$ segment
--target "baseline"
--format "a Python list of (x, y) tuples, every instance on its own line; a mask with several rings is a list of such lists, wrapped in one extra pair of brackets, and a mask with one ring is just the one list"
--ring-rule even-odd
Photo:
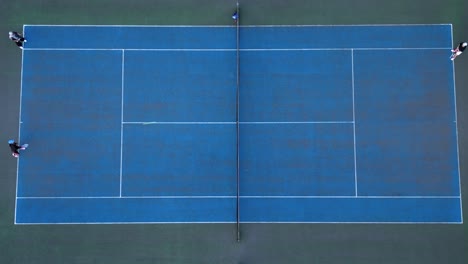
[[(388, 199), (435, 199), (433, 198), (442, 199), (446, 198), (451, 199), (456, 198), (460, 198), (460, 196), (411, 196), (407, 195), (397, 196), (373, 196), (335, 195), (302, 195), (304, 196), (298, 195), (263, 195), (259, 196), (251, 195), (240, 195), (241, 198), (257, 198), (261, 199), (265, 198), (272, 199), (289, 199), (293, 198), (310, 199), (348, 199), (352, 198), (357, 199), (379, 199), (383, 198)], [(85, 196), (81, 197), (77, 196), (59, 196), (55, 197), (51, 196), (38, 197), (40, 196), (22, 197), (16, 197), (19, 199), (169, 199), (173, 199), (178, 198), (182, 199), (195, 198), (207, 198), (211, 199), (226, 198), (236, 198), (236, 195), (183, 195), (177, 196), (179, 195), (166, 196), (168, 195), (154, 196), (143, 195), (141, 196)]]
[[(453, 47), (415, 47), (385, 48), (373, 47), (363, 48), (355, 47), (353, 48), (240, 48), (239, 51), (305, 51), (333, 51), (338, 50), (344, 51), (357, 50), (431, 50), (450, 49)], [(202, 52), (211, 52), (215, 51), (222, 52), (229, 51), (234, 52), (238, 50), (229, 48), (225, 49), (221, 48), (218, 49), (214, 48), (195, 49), (185, 48), (174, 49), (170, 48), (161, 49), (153, 48), (140, 49), (130, 48), (26, 48), (25, 46), (24, 50), (38, 50), (55, 51), (53, 50), (62, 51), (73, 51), (77, 50), (90, 51), (119, 51), (123, 50), (128, 51), (179, 51)]]

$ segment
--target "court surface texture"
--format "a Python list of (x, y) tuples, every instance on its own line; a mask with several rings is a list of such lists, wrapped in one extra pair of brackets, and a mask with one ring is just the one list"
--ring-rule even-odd
[(25, 25), (24, 31), (28, 39), (23, 52), (20, 121), (20, 141), (31, 145), (19, 157), (15, 224), (130, 223), (234, 223), (239, 215), (241, 223), (462, 223), (454, 68), (449, 58), (452, 45), (452, 25), (432, 25), (288, 26), (243, 26), (239, 28), (239, 48), (235, 26), (65, 26)]

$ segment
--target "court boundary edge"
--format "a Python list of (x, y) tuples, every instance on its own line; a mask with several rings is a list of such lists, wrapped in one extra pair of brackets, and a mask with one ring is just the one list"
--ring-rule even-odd
[[(414, 24), (340, 24), (336, 25), (330, 24), (305, 24), (293, 25), (284, 24), (274, 25), (270, 24), (256, 25), (243, 25), (239, 27), (334, 27), (363, 26), (361, 27), (369, 26), (367, 27), (374, 26), (449, 26), (453, 27), (451, 23), (445, 23), (423, 24), (418, 23)], [(225, 27), (228, 28), (237, 27), (234, 25), (169, 25), (137, 25), (139, 24), (131, 25), (100, 25), (96, 24), (84, 25), (75, 25), (59, 24), (55, 25), (51, 24), (27, 24), (23, 26), (34, 27), (185, 27), (189, 28), (206, 27), (212, 27), (221, 28)]]
[[(240, 198), (243, 199), (459, 199), (460, 196), (401, 196), (380, 196), (374, 195), (362, 196), (364, 195), (357, 196), (353, 195), (343, 196), (332, 195), (328, 196), (307, 196), (291, 195), (287, 196), (283, 195), (273, 196), (264, 195), (262, 196), (248, 195), (242, 196), (241, 194)], [(235, 195), (208, 195), (178, 196), (174, 195), (160, 196), (147, 196), (141, 195), (143, 196), (81, 196), (83, 197), (75, 196), (64, 196), (60, 197), (46, 196), (41, 197), (37, 196), (29, 196), (17, 197), (17, 199), (87, 199), (234, 199), (238, 197)]]
[[(21, 67), (20, 80), (20, 89), (19, 104), (18, 125), (18, 142), (22, 143), (21, 142), (21, 131), (22, 115), (21, 117), (22, 111), (22, 103), (23, 83), (23, 78), (24, 58), (24, 49), (22, 49)], [(17, 224), (17, 210), (18, 196), (19, 176), (19, 165), (20, 159), (18, 156), (17, 160), (16, 179), (15, 197), (14, 218), (14, 224)], [(23, 35), (25, 35), (25, 25), (23, 25)]]
[[(339, 224), (353, 225), (358, 224), (367, 224), (386, 225), (390, 224), (401, 225), (415, 225), (419, 224), (426, 225), (438, 225), (442, 224), (457, 225), (463, 224), (463, 222), (298, 222), (280, 221), (276, 222), (250, 221), (240, 221), (241, 224), (328, 224), (332, 225)], [(31, 225), (29, 226), (38, 225), (112, 225), (117, 224), (122, 225), (155, 224), (161, 225), (186, 224), (235, 224), (237, 221), (230, 221), (228, 222), (222, 221), (218, 222), (73, 222), (67, 223), (63, 222), (55, 223), (14, 223), (17, 225)]]
[[(161, 49), (152, 48), (145, 49), (123, 48), (25, 48), (26, 50), (37, 51), (123, 51), (121, 50), (138, 52), (139, 51), (143, 52), (154, 51), (162, 52), (177, 51), (202, 52), (236, 52), (238, 49), (224, 48), (217, 48), (195, 49), (188, 48), (170, 49), (171, 48)], [(241, 49), (239, 50), (243, 52), (276, 51), (347, 51), (354, 50), (363, 51), (370, 50), (368, 51), (379, 50), (444, 50), (453, 48), (451, 47), (404, 47), (382, 48), (358, 48), (355, 47), (351, 48), (271, 48), (257, 49), (253, 48)]]
[[(456, 145), (457, 156), (458, 176), (458, 181), (459, 193), (460, 205), (461, 223), (463, 223), (463, 204), (461, 182), (460, 160), (459, 150), (458, 121), (458, 116), (457, 112), (458, 112), (457, 106), (456, 83), (455, 68), (455, 64), (453, 60), (452, 63), (453, 84), (454, 104), (455, 123)], [(451, 37), (452, 47), (453, 45), (453, 29), (452, 25), (450, 25), (451, 29)]]

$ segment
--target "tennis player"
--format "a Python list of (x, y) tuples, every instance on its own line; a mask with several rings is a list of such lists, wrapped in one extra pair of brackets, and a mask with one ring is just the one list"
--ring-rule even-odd
[(237, 23), (238, 17), (239, 17), (237, 11), (233, 13), (232, 18), (234, 21), (234, 23)]
[(27, 41), (22, 35), (17, 32), (13, 32), (11, 31), (10, 30), (9, 35), (10, 40), (14, 41), (19, 48), (22, 49), (23, 49), (23, 42), (27, 42)]
[(13, 140), (8, 140), (9, 146), (12, 152), (12, 156), (17, 157), (19, 157), (19, 150), (25, 150), (28, 146), (28, 144), (19, 145)]
[(468, 45), (468, 43), (466, 42), (461, 42), (456, 49), (452, 50), (450, 50), (454, 53), (451, 56), (451, 60), (453, 60), (458, 56), (463, 53), (463, 52), (466, 48)]

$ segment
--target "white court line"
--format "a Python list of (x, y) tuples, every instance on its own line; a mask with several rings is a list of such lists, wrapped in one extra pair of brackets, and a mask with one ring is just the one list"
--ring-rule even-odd
[[(139, 224), (162, 224), (166, 225), (179, 224), (232, 224), (237, 222), (235, 221), (230, 221), (208, 222), (207, 221), (199, 222), (187, 221), (189, 222), (73, 222), (65, 223), (67, 222), (47, 223), (14, 223), (17, 225), (113, 225), (120, 224), (124, 225)], [(296, 221), (298, 222), (279, 221), (275, 222), (269, 221), (270, 222), (262, 221), (240, 221), (240, 223), (245, 224), (333, 224), (347, 224), (351, 225), (356, 224), (381, 224), (385, 225), (390, 224), (402, 224), (400, 225), (409, 224), (413, 225), (416, 224), (422, 224), (426, 225), (433, 224), (463, 224), (463, 222), (317, 222), (319, 221), (312, 222)]]
[[(245, 122), (240, 121), (239, 124), (351, 124), (355, 122), (351, 121), (282, 121), (262, 122), (258, 122), (254, 121), (250, 122), (249, 121)], [(219, 124), (234, 125), (238, 123), (234, 122), (180, 122), (177, 121), (173, 122), (160, 122), (154, 121), (156, 122), (123, 122), (123, 124), (136, 125), (163, 125), (167, 124), (168, 125), (176, 124), (186, 125), (184, 124), (203, 125)]]
[[(22, 51), (21, 67), (20, 84), (20, 95), (19, 112), (18, 137), (18, 141), (21, 145), (21, 140), (20, 135), (21, 137), (21, 132), (22, 116), (21, 118), (22, 112), (22, 100), (23, 82), (23, 78), (24, 58), (24, 48)], [(16, 225), (17, 213), (17, 203), (18, 195), (19, 175), (19, 165), (20, 159), (18, 156), (17, 161), (16, 180), (15, 205), (14, 222)], [(25, 33), (25, 27), (23, 24), (23, 35), (26, 36)]]
[[(457, 156), (458, 176), (459, 186), (460, 204), (460, 208), (462, 223), (463, 221), (463, 213), (462, 198), (461, 179), (459, 152), (459, 144), (457, 115), (457, 105), (456, 88), (455, 67), (454, 61), (452, 61), (453, 81), (453, 88), (454, 96), (455, 118), (456, 138), (456, 146)], [(451, 25), (451, 37), (452, 47), (453, 45), (453, 29)]]
[(30, 24), (24, 26), (33, 27), (123, 27), (127, 28), (132, 27), (148, 27), (163, 28), (167, 27), (168, 28), (181, 28), (185, 27), (190, 28), (232, 28), (236, 26), (234, 25), (61, 25), (41, 24)]
[(218, 52), (229, 51), (233, 52), (238, 50), (235, 49), (217, 48), (206, 48), (202, 49), (198, 48), (170, 48), (160, 49), (156, 48), (148, 49), (136, 49), (128, 48), (124, 49), (120, 48), (27, 48), (27, 50), (51, 51), (123, 51), (121, 50), (130, 51), (191, 51), (204, 52), (216, 51)]
[[(453, 48), (451, 47), (416, 47), (382, 48), (361, 48), (351, 47), (349, 48), (263, 48), (259, 49), (253, 48), (241, 49), (239, 50), (243, 52), (262, 51), (339, 51), (362, 50), (403, 50), (444, 50)], [(181, 48), (179, 49), (134, 49), (130, 48), (126, 49), (118, 48), (108, 48), (110, 49), (102, 48), (25, 48), (26, 50), (49, 51), (119, 51), (123, 50), (130, 51), (159, 51), (163, 52), (170, 51), (177, 51), (210, 52), (214, 51), (219, 52), (231, 51), (232, 52), (237, 51), (237, 49), (210, 48), (200, 49)]]
[(177, 121), (171, 122), (164, 122), (151, 121), (147, 122), (122, 122), (122, 124), (131, 125), (186, 125), (190, 124), (195, 125), (210, 125), (225, 124), (232, 125), (237, 123), (235, 122), (192, 122), (190, 121), (186, 122), (180, 121), (182, 122)]
[(228, 221), (210, 222), (206, 221), (196, 222), (190, 221), (192, 222), (183, 222), (177, 221), (179, 222), (68, 222), (46, 223), (14, 223), (17, 225), (115, 225), (120, 224), (124, 225), (141, 224), (232, 224), (237, 222), (235, 221), (231, 221), (233, 222)]
[(120, 149), (120, 172), (119, 195), (121, 198), (122, 194), (122, 177), (123, 157), (123, 130), (124, 124), (123, 126), (124, 104), (124, 81), (125, 61), (125, 50), (122, 50), (121, 80), (121, 121), (120, 119), (121, 124), (121, 128)]
[(246, 121), (248, 122), (238, 122), (241, 124), (350, 124), (355, 123), (352, 121), (278, 121), (266, 122), (262, 122), (250, 121), (252, 122)]
[[(56, 223), (16, 223), (16, 225), (113, 225), (120, 224), (124, 225), (129, 224), (162, 224), (166, 225), (177, 224), (232, 224), (237, 222), (235, 221), (231, 222), (88, 222), (90, 223), (84, 222)], [(245, 224), (351, 224), (349, 225), (358, 224), (385, 224), (383, 225), (392, 224), (422, 224), (426, 225), (433, 224), (464, 224), (461, 222), (287, 222), (283, 221), (273, 222), (269, 222), (259, 221), (255, 222), (249, 221), (240, 221), (240, 223)]]
[(205, 196), (199, 195), (201, 196), (92, 196), (82, 197), (78, 196), (60, 197), (18, 197), (18, 199), (230, 199), (238, 197), (234, 195), (232, 196)]
[(246, 221), (240, 223), (251, 224), (347, 224), (351, 225), (356, 224), (385, 224), (383, 225), (390, 224), (425, 224), (463, 224), (463, 222), (334, 222), (312, 221), (309, 222), (301, 221), (294, 222), (290, 221), (279, 221), (275, 222), (269, 221), (256, 221), (258, 222), (252, 221)]
[(355, 124), (356, 120), (355, 115), (355, 95), (354, 74), (354, 50), (351, 50), (351, 54), (352, 78), (352, 104), (353, 124), (353, 141), (354, 161), (354, 171), (355, 191), (355, 196), (358, 196), (358, 188), (357, 175), (357, 171), (356, 142), (356, 128)]
[(431, 50), (450, 49), (452, 48), (444, 47), (402, 47), (384, 48), (380, 48), (374, 47), (364, 48), (348, 47), (346, 48), (270, 48), (266, 49), (264, 48), (260, 49), (252, 48), (241, 49), (241, 51), (334, 51), (341, 50), (345, 51), (354, 50)]
[(135, 49), (130, 48), (124, 50), (131, 51), (189, 51), (206, 52), (210, 52), (214, 51), (218, 52), (222, 52), (226, 51), (235, 52), (237, 51), (237, 49), (223, 48), (202, 48), (204, 49), (198, 48), (178, 48), (180, 49), (175, 48), (167, 49), (169, 48), (161, 49)]
[[(335, 25), (317, 24), (315, 25), (311, 24), (293, 25), (282, 24), (276, 25), (243, 25), (239, 27), (303, 27), (360, 27), (373, 26), (377, 27), (400, 26), (448, 26), (453, 24), (443, 23), (439, 24), (435, 23), (436, 24), (351, 24)], [(218, 28), (218, 27), (222, 28), (224, 27), (229, 28), (236, 27), (233, 25), (65, 25), (37, 24), (28, 24), (24, 26), (33, 27), (157, 27), (177, 27), (198, 28), (198, 27), (202, 28), (206, 27), (207, 28), (213, 27)]]
[(459, 199), (459, 196), (361, 196), (350, 195), (348, 196), (241, 196), (241, 198), (254, 199)]
[(18, 199), (58, 199), (119, 199), (122, 197), (118, 196), (89, 196), (85, 197), (73, 196), (55, 197), (47, 196), (41, 197), (35, 196), (32, 196), (28, 197), (18, 197)]
[(451, 24), (350, 24), (334, 25), (320, 24), (314, 25), (308, 24), (310, 25), (304, 24), (306, 25), (244, 25), (240, 27), (371, 27), (369, 26), (376, 27), (386, 27), (405, 26), (442, 26), (453, 25)]
[(27, 48), (27, 50), (36, 51), (34, 50), (41, 51), (120, 51), (123, 49), (119, 48)]
[[(347, 196), (242, 196), (241, 194), (240, 198), (247, 199), (459, 199), (461, 196), (353, 196), (355, 195)], [(223, 196), (218, 196), (96, 196), (78, 197), (80, 196), (72, 197), (73, 196), (67, 197), (17, 197), (17, 199), (234, 199), (238, 197), (236, 195), (228, 196)]]

